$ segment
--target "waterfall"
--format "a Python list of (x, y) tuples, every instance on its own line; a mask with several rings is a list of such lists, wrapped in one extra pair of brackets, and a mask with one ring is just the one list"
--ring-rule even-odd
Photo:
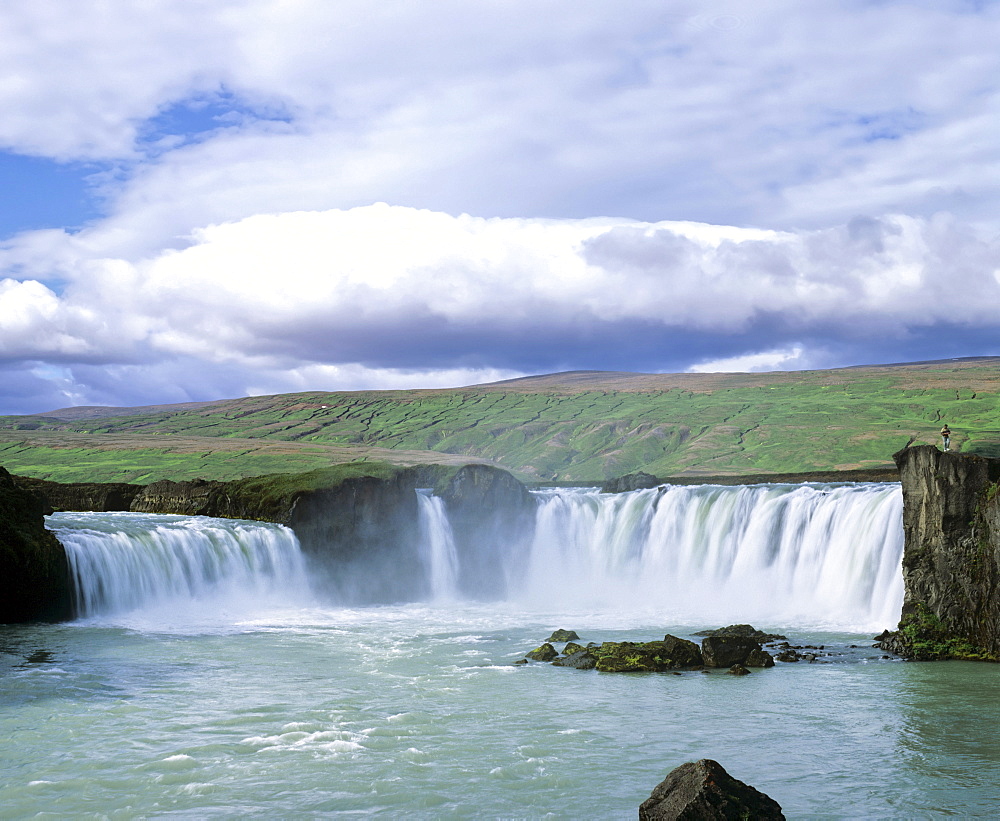
[(536, 490), (540, 505), (524, 588), (519, 595), (527, 601), (556, 602), (568, 607), (662, 610), (678, 621), (713, 624), (731, 621), (867, 630), (897, 623), (902, 603), (902, 495), (898, 484), (710, 486), (668, 486), (619, 494), (602, 494), (594, 490)]
[(120, 513), (63, 513), (50, 516), (48, 525), (66, 548), (75, 590), (77, 615), (82, 617), (118, 613), (164, 604), (221, 601), (255, 602), (284, 594), (294, 594), (300, 601), (308, 591), (304, 562), (296, 537), (287, 527), (266, 523), (181, 516)]
[[(902, 603), (902, 495), (898, 484), (874, 484), (711, 486), (672, 486), (607, 495), (592, 489), (534, 490), (537, 506), (533, 534), (521, 538), (513, 524), (497, 533), (495, 517), (484, 515), (484, 531), (457, 544), (443, 499), (418, 491), (419, 518), (407, 550), (414, 562), (384, 568), (403, 593), (399, 600), (454, 601), (462, 597), (459, 581), (468, 568), (490, 567), (504, 582), (493, 589), (515, 606), (548, 611), (636, 614), (646, 612), (667, 623), (716, 625), (735, 622), (851, 630), (879, 629), (897, 623)], [(311, 594), (305, 563), (293, 532), (279, 525), (208, 518), (117, 513), (113, 514), (55, 514), (48, 523), (66, 548), (72, 570), (79, 616), (110, 614), (150, 607), (261, 600), (276, 596), (300, 604)], [(370, 569), (340, 564), (335, 581), (349, 586)]]
[(458, 559), (451, 526), (448, 518), (443, 499), (432, 495), (429, 490), (420, 490), (418, 494), (419, 509), (420, 543), (432, 598), (436, 600), (455, 599), (457, 594)]

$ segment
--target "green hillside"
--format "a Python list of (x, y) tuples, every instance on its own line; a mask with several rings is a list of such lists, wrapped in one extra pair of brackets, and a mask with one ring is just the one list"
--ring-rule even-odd
[(528, 480), (595, 481), (641, 469), (659, 476), (798, 472), (876, 467), (891, 464), (891, 454), (909, 443), (938, 443), (937, 431), (946, 420), (954, 430), (953, 448), (1000, 456), (1000, 357), (901, 365), (765, 374), (646, 374), (571, 372), (451, 390), (315, 392), (137, 409), (76, 408), (33, 416), (0, 417), (0, 462), (12, 472), (52, 479), (112, 478), (146, 482), (156, 478), (224, 478), (312, 468), (333, 462), (367, 458), (407, 463), (475, 458), (493, 461)]

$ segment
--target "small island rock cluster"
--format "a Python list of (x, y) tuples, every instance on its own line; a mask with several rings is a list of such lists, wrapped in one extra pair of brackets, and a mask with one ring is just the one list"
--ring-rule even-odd
[[(580, 644), (566, 638), (580, 639), (575, 631), (556, 630), (545, 643), (527, 653), (517, 664), (524, 664), (529, 661), (548, 662), (556, 666), (585, 670), (595, 669), (601, 672), (669, 672), (710, 668), (728, 668), (733, 675), (745, 675), (749, 669), (774, 667), (774, 659), (762, 646), (760, 641), (774, 641), (785, 638), (779, 635), (763, 633), (748, 625), (733, 625), (713, 631), (706, 631), (700, 647), (692, 641), (668, 634), (661, 640), (638, 642), (627, 641)], [(560, 654), (553, 642), (568, 641)]]

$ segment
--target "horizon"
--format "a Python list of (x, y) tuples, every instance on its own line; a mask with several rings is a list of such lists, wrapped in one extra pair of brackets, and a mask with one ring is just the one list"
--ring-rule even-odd
[(224, 397), (199, 401), (150, 403), (142, 405), (72, 405), (40, 411), (17, 414), (0, 414), (0, 416), (53, 416), (61, 411), (110, 410), (137, 410), (202, 406), (250, 399), (303, 394), (409, 392), (459, 391), (555, 377), (592, 374), (627, 377), (633, 376), (664, 377), (706, 377), (747, 376), (792, 375), (796, 373), (911, 367), (991, 360), (1000, 360), (1000, 356), (967, 356), (909, 362), (873, 363), (828, 368), (768, 371), (738, 371), (701, 373), (683, 372), (664, 372), (660, 373), (579, 369), (546, 373), (533, 374), (492, 382), (440, 387), (428, 387), (339, 390), (309, 389), (273, 394), (260, 394)]
[(452, 388), (580, 369), (654, 373), (767, 373), (1000, 354), (1000, 193), (995, 125), (1000, 115), (1000, 5), (954, 0), (897, 5), (855, 0), (808, 7), (786, 0), (659, 4), (641, 0), (623, 10), (598, 3), (513, 2), (476, 6), (445, 0), (430, 9), (399, 3), (286, 4), (276, 0), (226, 0), (208, 7), (154, 0), (139, 10), (87, 0), (54, 0), (0, 10), (0, 61), (17, 81), (1, 88), (0, 197), (0, 414), (30, 414), (40, 407), (128, 407), (297, 392)]

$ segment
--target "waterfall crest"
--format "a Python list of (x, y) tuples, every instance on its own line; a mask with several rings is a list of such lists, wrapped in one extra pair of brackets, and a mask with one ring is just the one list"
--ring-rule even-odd
[(557, 601), (569, 606), (663, 609), (682, 622), (754, 621), (844, 629), (877, 629), (898, 622), (903, 596), (901, 565), (903, 547), (902, 498), (899, 484), (835, 485), (669, 486), (618, 494), (602, 494), (594, 490), (537, 491), (539, 511), (523, 596), (526, 600)]
[(51, 515), (48, 525), (66, 548), (74, 584), (77, 615), (81, 617), (112, 614), (173, 602), (186, 602), (239, 597), (247, 602), (288, 592), (302, 598), (309, 590), (303, 558), (293, 531), (280, 525), (202, 517), (122, 513), (113, 514), (67, 513)]

